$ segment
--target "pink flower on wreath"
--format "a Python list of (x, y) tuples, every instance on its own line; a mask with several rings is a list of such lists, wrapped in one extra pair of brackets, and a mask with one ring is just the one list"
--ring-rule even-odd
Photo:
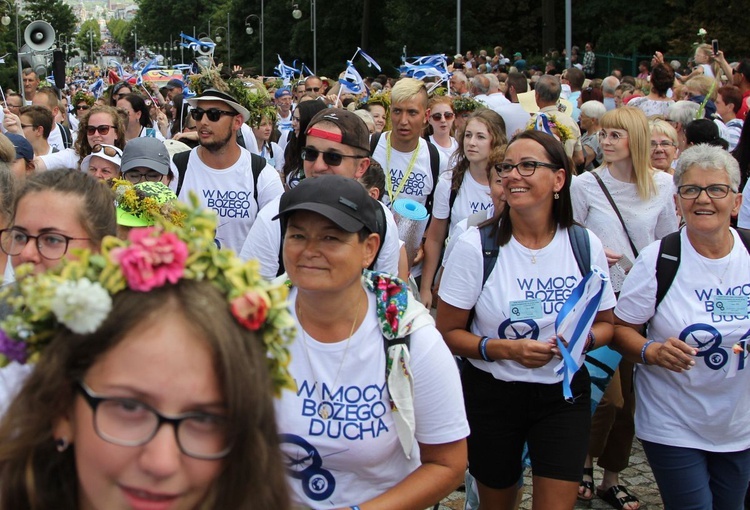
[(244, 327), (250, 330), (258, 330), (264, 322), (269, 308), (269, 303), (267, 299), (259, 293), (255, 291), (247, 291), (246, 293), (232, 300), (230, 304), (231, 312), (239, 323)]
[(128, 247), (112, 249), (111, 255), (114, 261), (119, 263), (129, 288), (136, 291), (145, 292), (164, 285), (168, 282), (174, 284), (178, 282), (184, 273), (188, 252), (187, 245), (172, 232), (164, 232), (154, 227), (131, 229), (128, 238), (131, 243)]

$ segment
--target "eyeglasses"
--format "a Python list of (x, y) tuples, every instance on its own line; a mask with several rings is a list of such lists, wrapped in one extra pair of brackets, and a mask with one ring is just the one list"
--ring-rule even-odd
[(88, 110), (92, 107), (88, 105), (76, 105), (75, 108), (77, 110)]
[(21, 105), (6, 104), (7, 108), (20, 108), (23, 106)]
[(104, 136), (108, 134), (111, 128), (116, 127), (112, 125), (105, 125), (93, 126), (89, 125), (86, 129), (87, 135), (92, 137), (97, 131), (100, 135)]
[(123, 175), (125, 179), (134, 184), (137, 184), (144, 181), (151, 182), (156, 182), (160, 181), (163, 175), (155, 171), (150, 171), (146, 173), (142, 173), (137, 170), (131, 170), (124, 173)]
[(0, 230), (0, 249), (8, 255), (13, 256), (20, 255), (31, 239), (36, 240), (36, 245), (40, 255), (47, 260), (56, 260), (60, 259), (67, 253), (68, 245), (71, 240), (89, 240), (89, 238), (78, 238), (66, 236), (58, 233), (45, 233), (34, 236), (28, 234), (22, 230), (14, 228)]
[(604, 143), (608, 138), (613, 145), (618, 143), (622, 139), (628, 138), (627, 135), (624, 135), (617, 132), (612, 132), (608, 133), (604, 131), (600, 131), (598, 135), (598, 139), (600, 143)]
[(324, 152), (311, 147), (306, 147), (302, 149), (301, 154), (302, 159), (309, 162), (314, 162), (318, 160), (319, 155), (323, 155), (323, 161), (330, 166), (340, 166), (344, 158), (362, 158), (367, 156), (350, 155), (346, 155), (334, 152)]
[(320, 88), (321, 87), (306, 87), (305, 90), (307, 92), (319, 92)]
[(119, 148), (109, 145), (101, 144), (97, 144), (92, 147), (91, 155), (95, 155), (102, 152), (109, 157), (122, 157), (122, 152)]
[(691, 200), (697, 199), (704, 190), (710, 199), (721, 199), (726, 197), (730, 191), (737, 193), (729, 185), (723, 184), (712, 184), (705, 187), (694, 185), (682, 185), (677, 188), (678, 193), (681, 198)]
[(449, 112), (439, 113), (434, 113), (430, 116), (435, 122), (440, 121), (444, 117), (446, 121), (454, 118), (455, 114), (453, 112), (447, 111)]
[(502, 175), (507, 175), (511, 173), (513, 169), (516, 169), (521, 176), (528, 177), (533, 175), (538, 167), (543, 167), (553, 169), (558, 169), (559, 167), (553, 164), (528, 160), (530, 161), (522, 161), (515, 165), (508, 163), (495, 164), (495, 168), (498, 173)]
[(184, 454), (197, 459), (214, 460), (225, 457), (231, 451), (231, 443), (228, 436), (226, 417), (200, 412), (190, 412), (175, 416), (165, 416), (150, 406), (135, 399), (102, 396), (94, 392), (83, 382), (79, 382), (76, 388), (92, 410), (94, 429), (100, 438), (110, 443), (121, 446), (141, 446), (151, 441), (163, 424), (170, 424), (173, 428), (179, 449)]
[(651, 151), (654, 151), (660, 148), (664, 150), (668, 149), (670, 147), (674, 147), (675, 145), (673, 142), (665, 140), (661, 141), (662, 142), (651, 141), (650, 144)]
[(200, 108), (195, 108), (190, 111), (190, 116), (195, 120), (200, 122), (204, 114), (207, 116), (208, 120), (212, 122), (218, 122), (222, 115), (233, 116), (239, 115), (234, 111), (221, 110), (217, 108), (211, 108), (207, 110)]

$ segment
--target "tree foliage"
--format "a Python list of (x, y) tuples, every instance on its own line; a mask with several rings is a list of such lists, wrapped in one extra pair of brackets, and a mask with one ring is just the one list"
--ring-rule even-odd
[[(76, 35), (75, 40), (77, 46), (88, 54), (91, 50), (95, 53), (99, 50), (102, 44), (100, 25), (96, 20), (90, 19), (81, 24), (79, 31)], [(93, 59), (93, 55), (89, 55), (89, 59)]]

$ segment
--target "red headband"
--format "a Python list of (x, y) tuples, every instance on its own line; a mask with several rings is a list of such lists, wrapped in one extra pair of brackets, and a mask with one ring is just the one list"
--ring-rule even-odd
[(307, 130), (307, 135), (325, 139), (340, 143), (343, 143), (343, 137), (341, 133), (337, 134), (327, 131), (313, 127), (312, 127)]

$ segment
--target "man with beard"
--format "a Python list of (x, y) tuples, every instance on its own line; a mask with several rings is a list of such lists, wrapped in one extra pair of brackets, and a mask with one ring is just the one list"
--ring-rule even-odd
[(249, 111), (238, 103), (234, 97), (218, 90), (208, 89), (200, 95), (187, 100), (192, 108), (190, 113), (196, 124), (199, 146), (188, 152), (175, 155), (172, 169), (178, 177), (177, 192), (179, 199), (186, 202), (191, 191), (196, 193), (204, 206), (215, 210), (219, 218), (215, 241), (220, 248), (229, 248), (238, 253), (260, 209), (283, 192), (283, 186), (275, 169), (262, 158), (238, 145), (236, 133), (250, 117)]

